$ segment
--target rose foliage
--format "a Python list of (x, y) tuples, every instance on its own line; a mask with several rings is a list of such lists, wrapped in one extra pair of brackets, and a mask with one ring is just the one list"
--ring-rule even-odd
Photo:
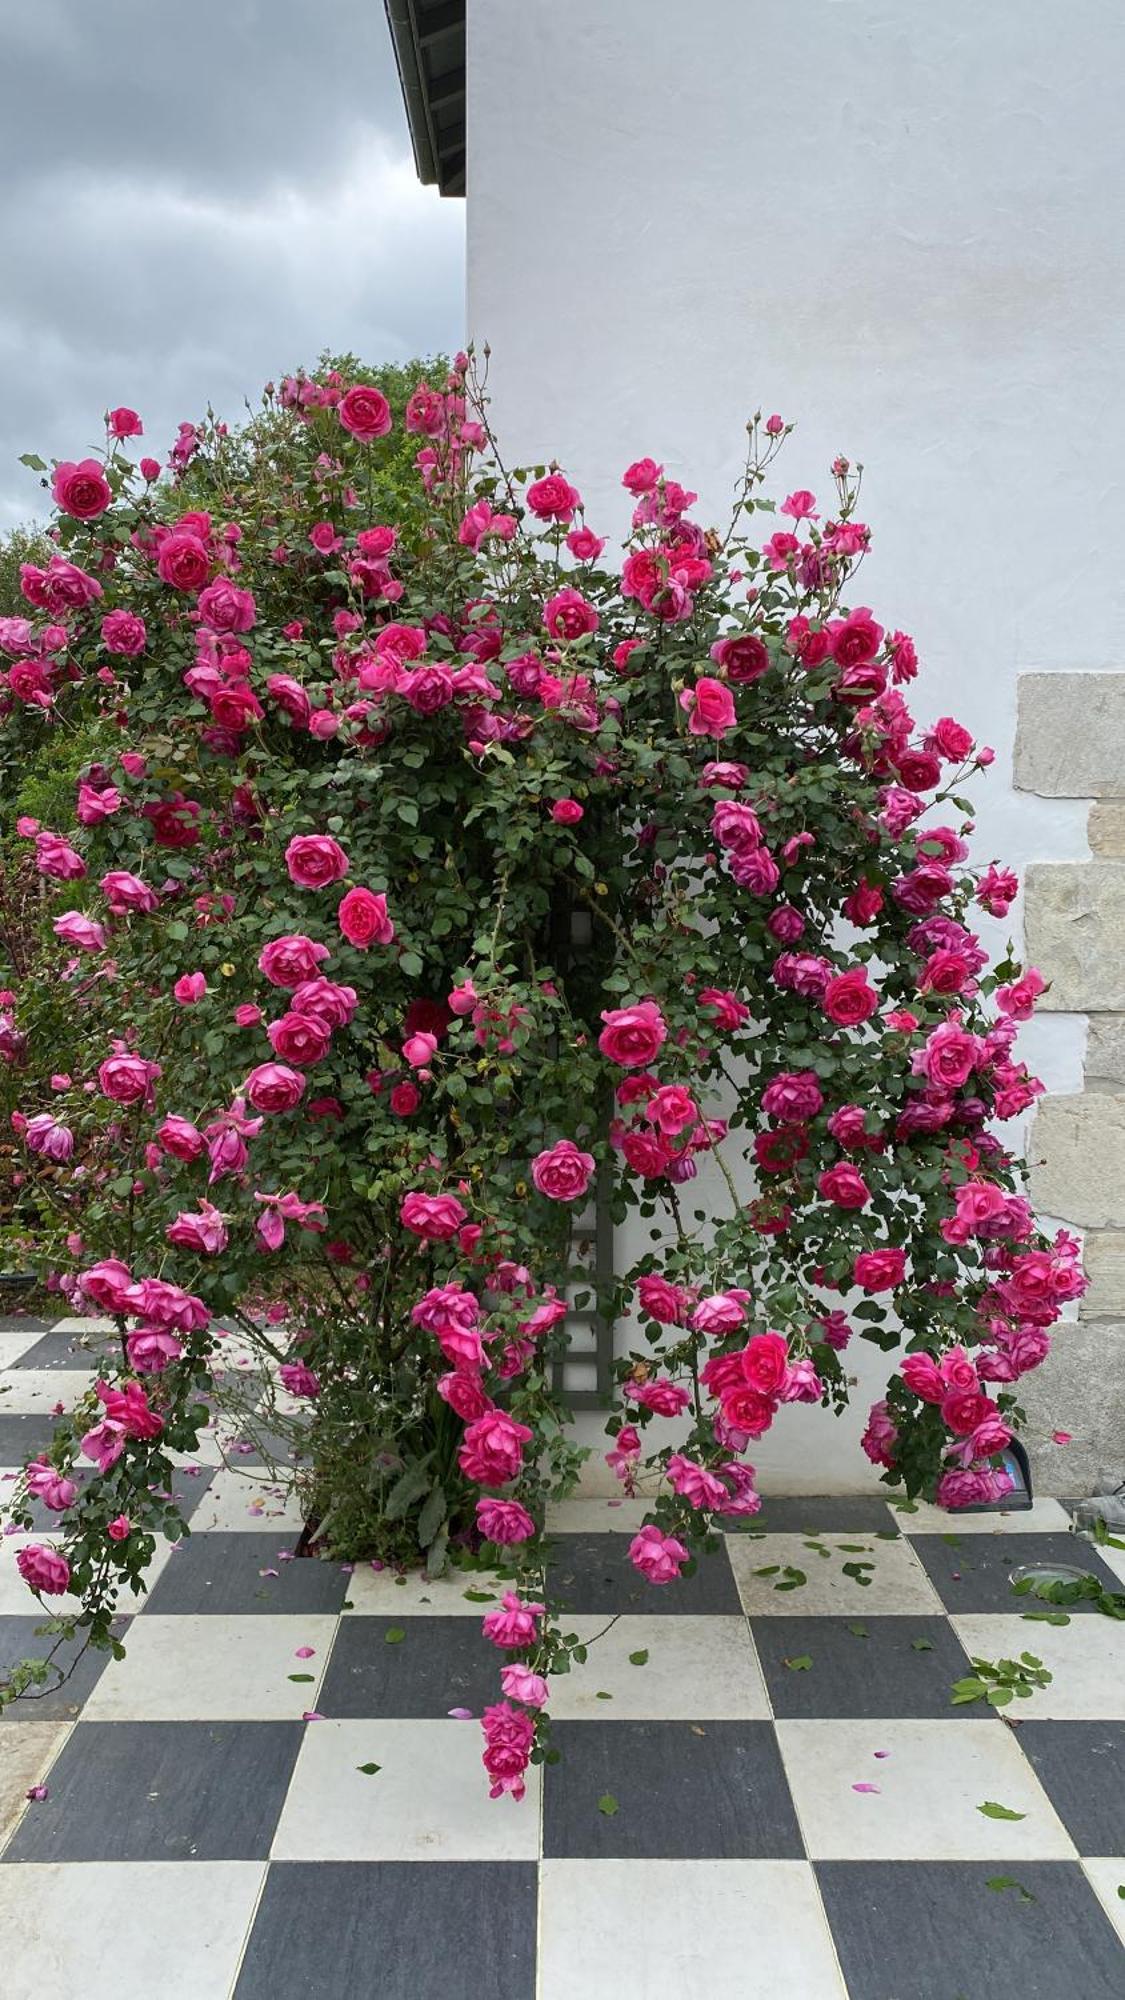
[[(12, 1519), (30, 1529), (33, 1498), (58, 1515), (57, 1538), (22, 1542), (16, 1559), (34, 1591), (77, 1596), (79, 1628), (105, 1646), (116, 1598), (181, 1522), (167, 1491), (176, 1457), (196, 1448), (225, 1344), (238, 1336), (292, 1405), (308, 1407), (310, 1538), (344, 1554), (332, 1517), (348, 1480), (361, 1482), (378, 1554), (501, 1563), (512, 1588), (483, 1621), (504, 1662), (483, 1730), (491, 1791), (522, 1795), (527, 1761), (547, 1756), (549, 1681), (583, 1651), (551, 1614), (544, 1565), (545, 1506), (577, 1476), (555, 1365), (566, 1348), (571, 1225), (600, 1185), (618, 1218), (638, 1206), (653, 1246), (597, 1300), (624, 1333), (607, 1457), (625, 1485), (654, 1495), (631, 1560), (656, 1587), (674, 1581), (723, 1522), (758, 1509), (750, 1452), (785, 1403), (846, 1404), (845, 1350), (854, 1335), (903, 1352), (863, 1441), (888, 1481), (953, 1505), (1002, 1497), (1022, 1375), (1042, 1362), (1063, 1303), (1082, 1291), (1076, 1241), (1038, 1233), (1003, 1131), (1040, 1089), (1012, 1050), (1043, 981), (1008, 958), (991, 969), (973, 922), (1006, 913), (1017, 883), (1001, 865), (968, 866), (966, 778), (992, 758), (952, 717), (918, 729), (906, 693), (918, 670), (913, 641), (856, 601), (848, 583), (870, 544), (852, 467), (834, 463), (827, 502), (800, 488), (773, 507), (761, 489), (789, 426), (758, 417), (726, 532), (699, 525), (692, 494), (647, 457), (624, 471), (633, 524), (623, 553), (606, 549), (563, 471), (502, 468), (475, 363), (462, 356), (438, 386), (417, 386), (404, 408), (421, 478), (388, 509), (380, 455), (400, 446), (381, 390), (334, 376), (286, 384), (270, 401), (270, 450), (248, 461), (218, 428), (184, 426), (169, 468), (128, 456), (134, 413), (113, 411), (105, 453), (53, 469), (54, 553), (21, 573), (27, 615), (0, 620), (3, 726), (17, 745), (90, 728), (105, 750), (78, 778), (67, 824), (19, 824), (44, 886), (41, 950), (0, 1013), (0, 1047), (20, 1161), (17, 1226), (72, 1305), (113, 1318), (120, 1350), (18, 1486)], [(69, 993), (67, 1071), (40, 1036)]]

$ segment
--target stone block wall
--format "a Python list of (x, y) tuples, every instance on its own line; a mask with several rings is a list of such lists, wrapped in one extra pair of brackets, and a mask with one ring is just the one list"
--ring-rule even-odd
[[(1052, 984), (1040, 1004), (1044, 1011), (1086, 1015), (1088, 1028), (1083, 1092), (1040, 1099), (1031, 1134), (1031, 1189), (1038, 1210), (1082, 1232), (1090, 1287), (1079, 1308), (1079, 1323), (1059, 1328), (1049, 1361), (1023, 1383), (1036, 1484), (1043, 1491), (1073, 1494), (1125, 1479), (1125, 673), (1030, 674), (1020, 678), (1015, 770), (1016, 787), (1044, 798), (1090, 799), (1088, 862), (1032, 863), (1025, 881), (1026, 957)], [(1073, 1433), (1073, 1443), (1062, 1448), (1043, 1441), (1057, 1423)]]

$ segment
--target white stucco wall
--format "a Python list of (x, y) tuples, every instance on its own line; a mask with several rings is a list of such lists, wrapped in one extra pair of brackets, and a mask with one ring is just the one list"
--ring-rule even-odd
[[(800, 484), (826, 493), (824, 467), (839, 450), (866, 466), (862, 513), (876, 533), (860, 596), (917, 638), (924, 676), (911, 693), (920, 721), (952, 712), (998, 752), (989, 783), (980, 788), (978, 854), (1012, 863), (1087, 856), (1084, 805), (1016, 794), (1010, 777), (1019, 672), (1125, 667), (1125, 385), (1125, 126), (1118, 101), (1125, 69), (1125, 10), (1114, 0), (947, 0), (933, 9), (905, 0), (700, 0), (693, 8), (651, 0), (469, 0), (469, 332), (492, 346), (493, 409), (510, 461), (556, 455), (584, 493), (593, 526), (618, 533), (627, 519), (619, 469), (648, 452), (701, 494), (700, 518), (722, 519), (749, 410), (777, 410), (800, 425), (780, 465), (778, 494)], [(822, 1488), (864, 1483), (854, 1424), (791, 1410), (755, 1455), (771, 1486), (810, 1484), (790, 1446), (813, 1427)], [(1082, 1019), (1057, 1015), (1028, 1031), (1023, 1049), (1053, 1092), (1081, 1088)], [(884, 1363), (861, 1344), (860, 1410)]]

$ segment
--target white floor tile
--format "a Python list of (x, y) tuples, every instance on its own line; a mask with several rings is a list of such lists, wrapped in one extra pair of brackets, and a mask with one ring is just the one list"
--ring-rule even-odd
[(632, 2000), (712, 2000), (721, 1993), (743, 2000), (847, 2000), (811, 1868), (798, 1860), (727, 1861), (549, 1860), (542, 1865), (540, 1900), (540, 2000)]
[(82, 1399), (94, 1390), (95, 1375), (89, 1370), (51, 1370), (11, 1369), (0, 1378), (0, 1417), (22, 1414), (48, 1415), (59, 1402), (68, 1415)]
[[(569, 1719), (767, 1719), (771, 1712), (753, 1641), (742, 1616), (689, 1616), (675, 1617), (623, 1616), (606, 1632), (604, 1616), (566, 1617), (565, 1628), (587, 1642), (602, 1634), (590, 1647), (586, 1663), (552, 1679), (550, 1711), (558, 1720)], [(642, 1665), (633, 1664), (629, 1655), (644, 1652), (649, 1656)]]
[(572, 1498), (549, 1504), (546, 1519), (548, 1532), (574, 1534), (599, 1532), (635, 1534), (654, 1504), (642, 1498)]
[[(421, 1572), (412, 1572), (400, 1581), (392, 1569), (373, 1570), (369, 1563), (356, 1564), (348, 1583), (348, 1601), (354, 1614), (397, 1616), (466, 1616), (479, 1618), (514, 1585), (488, 1573), (455, 1572), (430, 1581)], [(465, 1596), (467, 1590), (476, 1593), (477, 1602)], [(482, 1593), (488, 1593), (487, 1601), (480, 1601)]]
[[(1074, 1847), (1012, 1733), (994, 1719), (978, 1721), (782, 1721), (775, 1725), (792, 1794), (809, 1855), (814, 1859), (993, 1860), (1074, 1858)], [(976, 1809), (989, 1800), (1026, 1815), (1018, 1821), (992, 1819)], [(877, 1785), (877, 1793), (857, 1792), (856, 1784)]]
[(191, 1519), (192, 1534), (207, 1530), (259, 1532), (271, 1530), (299, 1533), (304, 1524), (302, 1509), (292, 1494), (287, 1492), (284, 1483), (263, 1474), (260, 1469), (240, 1471), (233, 1465), (217, 1472)]
[(1007, 1711), (1016, 1719), (1125, 1721), (1125, 1624), (1093, 1613), (1073, 1615), (1068, 1626), (1058, 1627), (1016, 1615), (965, 1614), (951, 1618), (951, 1625), (968, 1654), (988, 1659), (1017, 1658), (1025, 1651), (1037, 1656), (1054, 1677), (1046, 1689), (1034, 1689), (1030, 1697), (1013, 1702)]
[(1125, 1900), (1119, 1892), (1125, 1885), (1125, 1861), (1120, 1857), (1103, 1858), (1083, 1858), (1081, 1865), (1121, 1940), (1125, 1946)]
[(0, 1370), (9, 1368), (42, 1339), (42, 1333), (31, 1329), (16, 1331), (0, 1331)]
[[(768, 1534), (758, 1540), (744, 1535), (728, 1536), (726, 1546), (745, 1613), (757, 1616), (940, 1614), (942, 1606), (925, 1572), (905, 1540), (880, 1540), (874, 1536), (855, 1533), (808, 1537), (791, 1534)], [(807, 1581), (792, 1589), (780, 1589), (786, 1568), (800, 1572)], [(861, 1572), (870, 1580), (865, 1584), (844, 1572), (846, 1564), (871, 1564)]]
[[(1099, 1547), (1084, 1537), (1076, 1537), (1077, 1552), (1073, 1560), (1081, 1566), (1085, 1563), (1085, 1550), (1096, 1553), (1122, 1583), (1125, 1588), (1125, 1549), (1115, 1548), (1108, 1543)], [(1118, 1534), (1116, 1540), (1125, 1540), (1125, 1536)]]
[[(338, 1860), (535, 1860), (539, 1842), (539, 1770), (528, 1770), (527, 1796), (520, 1805), (509, 1798), (490, 1799), (481, 1754), (483, 1739), (478, 1724), (444, 1720), (328, 1720), (308, 1727), (273, 1844), (273, 1859)], [(369, 1777), (357, 1768), (370, 1761), (381, 1767)]]
[(1014, 1532), (1068, 1532), (1071, 1526), (1071, 1516), (1058, 1500), (1051, 1498), (1036, 1498), (1030, 1509), (978, 1514), (946, 1509), (919, 1501), (914, 1512), (902, 1512), (891, 1503), (892, 1515), (904, 1535), (946, 1533), (973, 1535), (1010, 1535)]
[(134, 1864), (20, 1864), (0, 1869), (0, 1952), (5, 2000), (58, 2000), (78, 1994), (89, 2000), (187, 2000), (221, 2000), (230, 1990), (265, 1872), (261, 1862), (174, 1862)]
[[(16, 1566), (16, 1555), (19, 1549), (30, 1543), (60, 1546), (58, 1537), (43, 1531), (30, 1533), (22, 1532), (0, 1537), (0, 1615), (41, 1615), (40, 1602), (25, 1583)], [(145, 1572), (145, 1580), (150, 1591), (172, 1554), (172, 1544), (162, 1540), (157, 1543), (153, 1559)], [(145, 1603), (145, 1595), (130, 1588), (119, 1593), (116, 1609), (121, 1613), (138, 1611)], [(43, 1600), (50, 1614), (74, 1612), (80, 1601), (67, 1593)], [(11, 1490), (0, 1488), (0, 1493)]]
[[(304, 1711), (313, 1709), (337, 1622), (329, 1615), (174, 1616), (145, 1613), (125, 1634), (126, 1658), (108, 1665), (84, 1707), (84, 1720), (200, 1720), (299, 1719)], [(313, 1682), (292, 1682), (293, 1673), (312, 1673)], [(298, 1647), (313, 1646), (312, 1658), (297, 1658)]]
[(9, 1719), (0, 1728), (0, 1843), (4, 1840), (25, 1810), (27, 1789), (41, 1782), (68, 1735), (71, 1725), (67, 1722), (19, 1722)]
[(116, 1322), (110, 1317), (92, 1315), (65, 1316), (52, 1323), (50, 1330), (58, 1334), (71, 1335), (91, 1334), (100, 1336), (113, 1334), (116, 1330)]

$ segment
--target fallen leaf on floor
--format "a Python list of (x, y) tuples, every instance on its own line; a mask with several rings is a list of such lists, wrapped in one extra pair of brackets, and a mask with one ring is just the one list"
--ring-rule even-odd
[(1030, 1903), (1037, 1899), (1029, 1892), (1014, 1878), (1006, 1876), (996, 1876), (991, 1878), (986, 1878), (985, 1886), (990, 1890), (1000, 1892), (1010, 1889), (1016, 1890), (1021, 1901)]
[(810, 1669), (812, 1665), (812, 1656), (807, 1654), (799, 1656), (785, 1658), (783, 1664), (792, 1671), (804, 1671)]
[(1009, 1808), (995, 1801), (987, 1801), (976, 1808), (981, 1814), (994, 1820), (1013, 1821), (1022, 1821), (1027, 1815)]
[(384, 1636), (384, 1643), (389, 1644), (396, 1644), (401, 1642), (406, 1638), (405, 1628), (391, 1627), (386, 1632)]
[(639, 1667), (647, 1664), (650, 1655), (646, 1649), (635, 1651), (629, 1655), (629, 1662), (635, 1666)]
[(365, 1775), (375, 1775), (382, 1767), (374, 1762), (369, 1762), (356, 1767), (357, 1771)]
[(618, 1801), (611, 1793), (604, 1793), (597, 1802), (599, 1812), (608, 1817), (615, 1816), (619, 1809)]
[(912, 1649), (918, 1652), (933, 1651), (933, 1644), (928, 1638), (922, 1637), (917, 1637), (911, 1640), (911, 1645)]

